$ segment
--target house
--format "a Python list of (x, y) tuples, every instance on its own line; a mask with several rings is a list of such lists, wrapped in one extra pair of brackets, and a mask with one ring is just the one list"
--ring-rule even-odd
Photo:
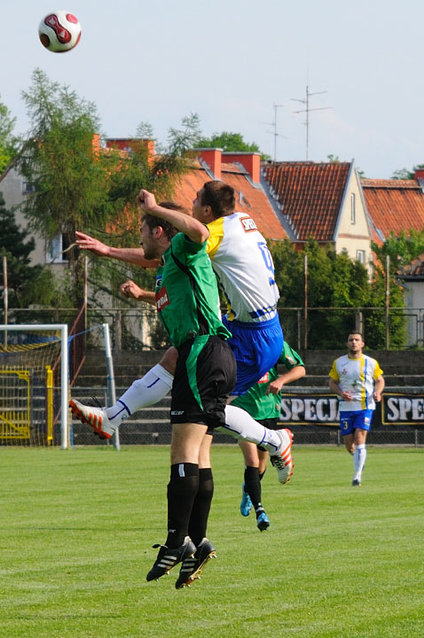
[(424, 253), (409, 264), (398, 271), (398, 277), (404, 287), (405, 295), (405, 303), (408, 309), (409, 320), (408, 323), (408, 344), (412, 345), (415, 344), (424, 345)]
[(190, 210), (197, 193), (206, 181), (210, 180), (221, 179), (234, 188), (236, 195), (236, 209), (249, 214), (255, 221), (260, 231), (267, 240), (279, 240), (286, 239), (287, 235), (281, 224), (280, 218), (269, 200), (260, 180), (260, 155), (256, 153), (236, 153), (224, 152), (220, 149), (195, 149), (196, 158), (193, 163), (192, 168), (188, 173), (184, 174), (175, 190), (175, 199)]
[(275, 209), (278, 209), (283, 226), (290, 240), (300, 247), (311, 237), (321, 244), (332, 246), (337, 253), (344, 252), (353, 259), (357, 259), (367, 267), (372, 261), (370, 226), (362, 193), (360, 178), (352, 162), (330, 163), (298, 162), (270, 162), (263, 165), (262, 172), (262, 182)]
[(367, 211), (369, 216), (372, 240), (380, 245), (388, 238), (390, 234), (399, 235), (403, 232), (407, 233), (411, 230), (420, 231), (424, 229), (424, 193), (422, 187), (424, 183), (424, 171), (417, 171), (415, 179), (407, 180), (362, 179), (361, 184)]

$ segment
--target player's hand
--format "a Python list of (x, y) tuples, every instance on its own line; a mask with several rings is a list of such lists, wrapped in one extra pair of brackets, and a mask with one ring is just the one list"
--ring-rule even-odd
[(88, 250), (98, 255), (105, 256), (109, 255), (109, 246), (108, 246), (99, 240), (84, 233), (79, 231), (75, 231), (76, 239), (76, 243), (81, 249)]
[(141, 189), (138, 195), (137, 200), (141, 207), (147, 212), (152, 210), (157, 206), (156, 200), (154, 194), (144, 189)]
[(349, 391), (343, 391), (341, 395), (341, 398), (346, 401), (352, 401), (353, 399), (352, 393)]
[(374, 398), (376, 402), (380, 402), (382, 400), (382, 396), (381, 392), (376, 392), (378, 391), (374, 392)]
[(141, 299), (146, 291), (139, 286), (132, 280), (128, 280), (120, 286), (120, 291), (124, 296), (128, 298)]
[(284, 385), (283, 380), (284, 379), (277, 378), (269, 384), (266, 394), (272, 394), (276, 395), (280, 393), (283, 385)]

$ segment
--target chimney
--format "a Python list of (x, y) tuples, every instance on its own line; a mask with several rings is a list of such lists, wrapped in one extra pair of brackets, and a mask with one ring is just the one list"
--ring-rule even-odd
[(149, 139), (125, 138), (108, 138), (106, 141), (106, 148), (114, 148), (119, 150), (128, 152), (129, 150), (139, 151), (141, 147), (147, 148), (149, 157), (153, 157), (155, 152), (154, 145), (154, 141)]
[(216, 180), (221, 179), (222, 174), (221, 170), (222, 162), (222, 149), (216, 148), (203, 148), (199, 149), (195, 149), (196, 154), (208, 165)]
[(414, 178), (418, 183), (418, 184), (422, 191), (424, 191), (424, 169), (417, 169), (414, 174)]
[(237, 152), (239, 153), (231, 152), (226, 152), (222, 154), (222, 161), (225, 163), (234, 163), (236, 162), (242, 164), (245, 169), (249, 174), (251, 178), (254, 183), (260, 183), (260, 153), (254, 152)]
[(93, 134), (92, 141), (92, 146), (95, 157), (96, 155), (97, 157), (100, 152), (101, 144), (100, 135), (98, 134)]

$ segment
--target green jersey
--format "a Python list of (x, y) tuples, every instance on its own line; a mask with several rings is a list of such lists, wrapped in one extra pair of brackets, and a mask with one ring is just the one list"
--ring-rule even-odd
[[(266, 394), (269, 386), (272, 381), (278, 378), (277, 365), (270, 369), (249, 391), (233, 400), (231, 404), (243, 409), (249, 413), (254, 419), (259, 420), (279, 418), (281, 410), (281, 393), (275, 394)], [(299, 354), (292, 349), (285, 341), (284, 348), (277, 363), (283, 364), (289, 370), (297, 366), (304, 366), (303, 361)]]
[(178, 347), (185, 342), (193, 339), (200, 335), (218, 335), (225, 339), (229, 338), (231, 334), (221, 322), (218, 288), (210, 260), (206, 252), (206, 243), (200, 244), (192, 241), (181, 232), (173, 237), (170, 245), (164, 254), (156, 275), (155, 296), (157, 310), (174, 346)]

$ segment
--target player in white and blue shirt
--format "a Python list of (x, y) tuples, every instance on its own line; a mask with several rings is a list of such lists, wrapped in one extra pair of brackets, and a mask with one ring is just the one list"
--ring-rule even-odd
[(340, 397), (340, 429), (346, 449), (354, 455), (354, 473), (352, 485), (361, 486), (362, 472), (366, 458), (366, 438), (371, 426), (372, 418), (377, 402), (381, 401), (381, 394), (384, 388), (384, 382), (383, 371), (376, 360), (363, 353), (364, 342), (361, 333), (353, 332), (349, 334), (347, 343), (348, 353), (334, 360), (329, 374), (330, 378), (330, 389)]

